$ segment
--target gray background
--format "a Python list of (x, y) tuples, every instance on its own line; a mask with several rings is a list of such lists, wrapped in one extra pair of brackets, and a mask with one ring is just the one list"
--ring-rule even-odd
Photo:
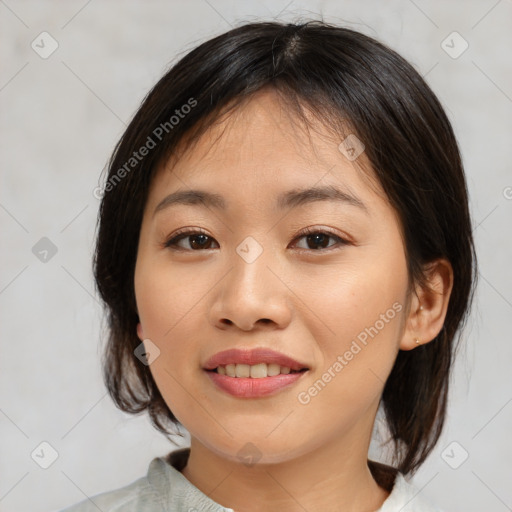
[[(455, 370), (448, 421), (442, 437), (431, 457), (412, 480), (425, 496), (447, 511), (512, 511), (511, 462), (512, 407), (510, 321), (512, 311), (511, 266), (512, 175), (511, 171), (512, 89), (510, 64), (512, 8), (511, 0), (449, 1), (278, 1), (192, 0), (187, 2), (39, 1), (0, 0), (0, 122), (1, 170), (0, 209), (2, 260), (0, 279), (1, 334), (0, 387), (0, 510), (41, 512), (59, 509), (95, 494), (123, 486), (144, 475), (151, 459), (175, 448), (151, 427), (145, 416), (131, 417), (115, 409), (102, 384), (99, 363), (102, 315), (92, 281), (91, 264), (98, 200), (92, 195), (112, 149), (143, 97), (171, 63), (191, 47), (244, 21), (311, 17), (345, 25), (382, 40), (410, 60), (433, 88), (446, 109), (461, 146), (467, 174), (480, 268), (480, 282), (475, 303)], [(51, 462), (51, 449), (42, 442), (49, 443), (59, 456), (46, 470), (39, 465)], [(45, 31), (59, 44), (57, 50), (48, 56), (52, 43)], [(58, 251), (53, 255), (49, 244), (46, 236)]]

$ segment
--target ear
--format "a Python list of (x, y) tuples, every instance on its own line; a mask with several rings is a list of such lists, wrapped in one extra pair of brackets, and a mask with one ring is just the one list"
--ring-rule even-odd
[(453, 285), (453, 270), (449, 261), (443, 258), (430, 262), (425, 270), (428, 285), (423, 288), (417, 287), (410, 300), (406, 326), (400, 344), (400, 350), (411, 350), (432, 341), (439, 333), (443, 326)]
[(137, 334), (140, 340), (143, 341), (145, 338), (142, 327), (140, 321), (137, 325)]

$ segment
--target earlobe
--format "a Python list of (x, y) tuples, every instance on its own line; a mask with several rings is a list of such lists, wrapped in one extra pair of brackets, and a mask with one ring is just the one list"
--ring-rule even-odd
[(400, 343), (400, 350), (411, 350), (434, 340), (443, 327), (453, 285), (453, 268), (447, 259), (439, 259), (429, 263), (425, 273), (428, 280), (425, 288), (417, 289), (416, 294), (412, 300), (411, 307), (406, 323), (406, 327)]
[(146, 338), (145, 337), (143, 333), (143, 331), (140, 321), (137, 325), (137, 334), (140, 340), (142, 341)]

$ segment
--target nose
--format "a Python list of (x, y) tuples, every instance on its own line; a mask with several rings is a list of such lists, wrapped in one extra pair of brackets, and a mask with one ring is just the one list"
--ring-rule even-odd
[(290, 323), (292, 315), (291, 292), (284, 282), (283, 276), (269, 265), (269, 261), (263, 254), (250, 264), (236, 254), (232, 261), (232, 266), (225, 276), (214, 289), (215, 293), (213, 303), (210, 309), (210, 320), (213, 325), (224, 330), (237, 328), (243, 331), (250, 331), (254, 329), (283, 329)]

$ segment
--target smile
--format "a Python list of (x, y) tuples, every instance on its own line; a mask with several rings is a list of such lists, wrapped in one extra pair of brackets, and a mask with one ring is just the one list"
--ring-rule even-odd
[(270, 364), (263, 363), (259, 363), (254, 365), (242, 364), (229, 364), (225, 366), (218, 366), (214, 371), (221, 375), (227, 375), (228, 377), (243, 378), (254, 378), (256, 379), (268, 377), (273, 377), (281, 374), (285, 375), (287, 374), (300, 372), (302, 370), (293, 370), (289, 367), (279, 365), (274, 363)]
[(232, 377), (220, 374), (215, 371), (206, 371), (206, 374), (217, 388), (235, 397), (242, 398), (259, 398), (273, 395), (294, 384), (307, 373), (307, 369), (287, 374), (280, 374), (273, 376), (262, 377), (258, 378), (248, 377)]
[(292, 385), (310, 370), (306, 365), (286, 355), (264, 347), (248, 349), (231, 349), (215, 354), (204, 364), (203, 369), (216, 388), (232, 396), (240, 398), (258, 398), (273, 395)]

